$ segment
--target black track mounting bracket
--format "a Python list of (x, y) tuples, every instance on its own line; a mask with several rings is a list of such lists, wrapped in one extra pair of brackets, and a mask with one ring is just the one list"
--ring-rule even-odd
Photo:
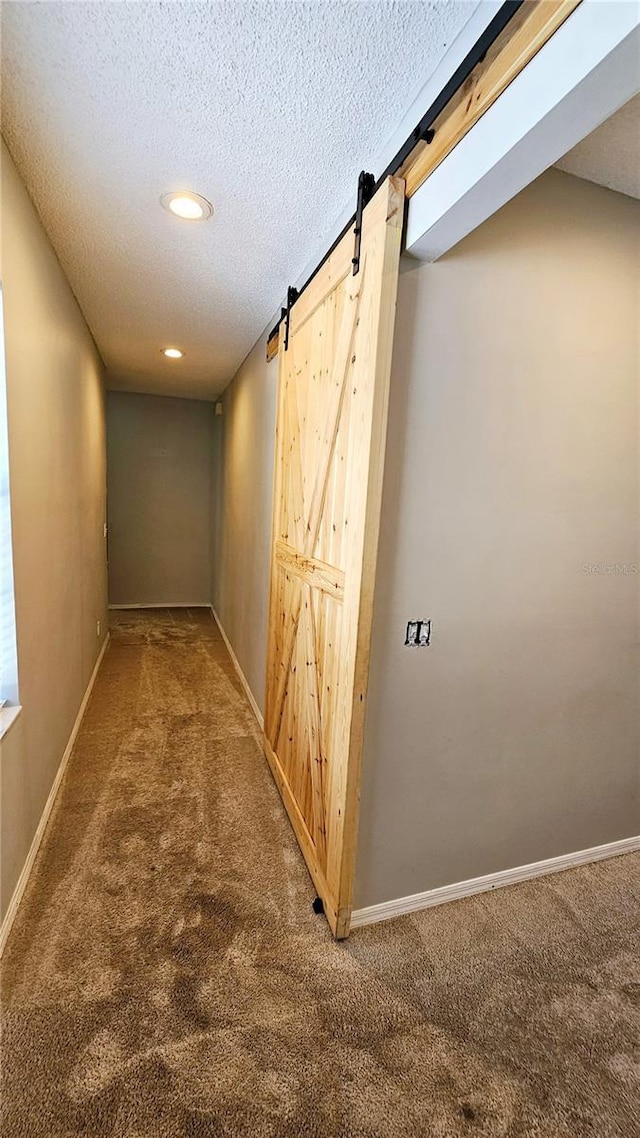
[(282, 308), (282, 315), (285, 320), (285, 327), (284, 350), (288, 350), (289, 337), (290, 317), (292, 307), (298, 297), (299, 293), (295, 287), (289, 286), (287, 292), (287, 301), (286, 308)]
[(354, 232), (355, 241), (352, 262), (354, 276), (358, 274), (360, 266), (360, 256), (363, 216), (364, 208), (374, 195), (376, 182), (373, 174), (362, 171), (359, 176), (358, 184), (357, 205)]

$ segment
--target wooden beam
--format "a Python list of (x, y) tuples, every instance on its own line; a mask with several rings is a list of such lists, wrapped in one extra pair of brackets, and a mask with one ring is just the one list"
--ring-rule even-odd
[(495, 213), (628, 101), (639, 90), (640, 8), (632, 3), (582, 3), (447, 158), (436, 168), (410, 201), (405, 232), (405, 251), (416, 259), (432, 264)]
[[(419, 142), (396, 174), (405, 180), (407, 199), (414, 195), (429, 176), (479, 120), (577, 7), (582, 0), (526, 0), (460, 89), (433, 123), (434, 136), (431, 143)], [(278, 352), (279, 328), (271, 336), (267, 345), (267, 361), (274, 359)]]
[(525, 0), (525, 2), (451, 101), (431, 126), (435, 133), (431, 143), (419, 142), (398, 172), (406, 180), (406, 197), (410, 198), (497, 99), (577, 7), (582, 0)]
[(267, 362), (270, 362), (275, 359), (278, 353), (279, 343), (279, 325), (271, 334), (267, 342), (266, 357)]

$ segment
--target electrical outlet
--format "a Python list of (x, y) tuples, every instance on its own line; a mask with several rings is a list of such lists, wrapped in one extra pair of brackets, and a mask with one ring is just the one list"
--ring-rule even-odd
[(96, 623), (96, 636), (98, 637), (100, 636), (101, 628), (101, 622), (99, 619)]
[(431, 620), (422, 619), (408, 621), (406, 629), (405, 646), (416, 647), (429, 646), (431, 639)]

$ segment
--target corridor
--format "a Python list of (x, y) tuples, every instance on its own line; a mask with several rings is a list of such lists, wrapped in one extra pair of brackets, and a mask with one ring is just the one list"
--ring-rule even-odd
[(3, 959), (3, 1135), (7, 1138), (214, 1138), (385, 1138), (537, 1135), (541, 1138), (632, 1138), (638, 1019), (638, 905), (640, 901), (640, 856), (618, 858), (356, 931), (348, 942), (334, 943), (324, 920), (312, 913), (313, 888), (260, 748), (260, 734), (216, 625), (207, 609), (114, 612), (110, 640), (61, 791)]

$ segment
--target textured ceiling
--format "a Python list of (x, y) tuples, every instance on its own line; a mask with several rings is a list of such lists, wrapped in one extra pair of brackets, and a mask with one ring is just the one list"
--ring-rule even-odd
[(557, 163), (559, 169), (636, 198), (640, 198), (640, 95), (637, 95), (574, 148)]
[[(3, 133), (54, 244), (108, 368), (110, 385), (142, 391), (210, 398), (222, 390), (284, 298), (285, 290), (334, 237), (334, 222), (354, 196), (358, 172), (376, 154), (476, 6), (476, 1), (358, 0), (175, 2), (21, 2), (2, 3)], [(158, 204), (162, 192), (189, 187), (210, 199), (216, 211), (212, 221), (188, 224), (164, 212)], [(180, 345), (187, 355), (176, 364), (159, 353), (166, 344)]]

